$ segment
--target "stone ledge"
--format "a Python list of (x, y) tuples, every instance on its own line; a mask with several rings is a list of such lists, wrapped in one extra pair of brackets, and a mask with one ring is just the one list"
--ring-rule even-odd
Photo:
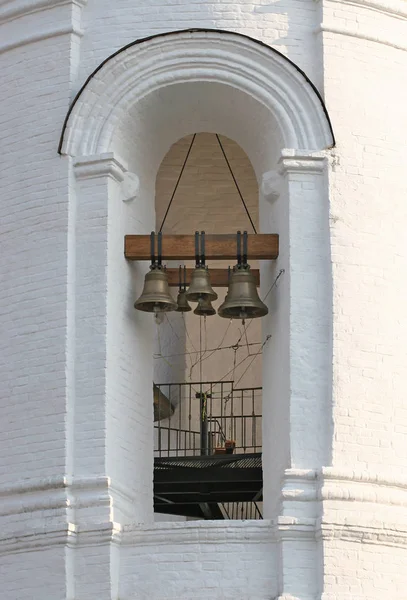
[(109, 177), (119, 182), (123, 182), (127, 167), (124, 161), (116, 156), (115, 153), (103, 153), (99, 155), (95, 155), (83, 157), (77, 157), (74, 164), (74, 169), (76, 180), (93, 179), (103, 177)]
[(275, 524), (271, 521), (264, 520), (262, 521), (206, 521), (158, 523), (153, 526), (125, 526), (123, 530), (122, 543), (126, 545), (140, 544), (153, 545), (159, 544), (166, 545), (196, 543), (204, 544), (209, 543), (229, 544), (234, 543), (269, 543), (275, 540)]
[(347, 28), (337, 26), (333, 23), (327, 23), (323, 22), (314, 31), (315, 34), (324, 33), (330, 33), (352, 37), (389, 46), (395, 49), (406, 51), (407, 49), (407, 43), (402, 42), (398, 42), (392, 39), (383, 36), (379, 34), (377, 35), (371, 32), (365, 32), (347, 27)]
[(286, 541), (303, 543), (304, 539), (344, 542), (349, 542), (407, 548), (407, 523), (404, 528), (396, 524), (378, 523), (376, 525), (345, 522), (329, 522), (325, 521), (317, 523), (314, 519), (294, 519), (282, 516), (277, 523), (270, 521), (231, 521), (174, 522), (162, 523), (149, 526), (138, 525), (124, 526), (115, 522), (95, 522), (89, 521), (81, 526), (68, 522), (62, 525), (38, 525), (38, 519), (35, 526), (0, 536), (0, 554), (38, 549), (64, 545), (70, 547), (94, 546), (112, 544), (119, 546), (167, 546), (197, 544), (203, 546), (207, 544), (225, 546), (236, 544), (254, 545), (283, 543)]
[[(329, 0), (329, 2), (339, 4), (355, 6), (364, 9), (371, 10), (390, 16), (404, 20), (407, 20), (407, 6), (404, 0), (389, 0), (385, 1), (381, 0)], [(315, 0), (316, 3), (323, 1), (321, 0)]]
[(14, 39), (11, 42), (0, 45), (0, 54), (16, 48), (47, 39), (60, 36), (74, 34), (79, 37), (83, 37), (83, 30), (73, 25), (69, 25), (65, 27), (56, 27), (52, 29), (48, 29), (28, 35), (22, 37), (18, 39)]
[(81, 8), (87, 5), (87, 0), (35, 0), (34, 2), (27, 0), (15, 0), (12, 2), (8, 2), (6, 7), (0, 7), (0, 25), (19, 18), (56, 8), (69, 5)]

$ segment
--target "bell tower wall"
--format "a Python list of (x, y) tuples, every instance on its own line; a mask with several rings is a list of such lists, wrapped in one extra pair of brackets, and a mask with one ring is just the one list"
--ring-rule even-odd
[[(406, 9), (402, 0), (282, 0), (272, 3), (191, 3), (187, 5), (73, 0), (14, 0), (0, 4), (1, 134), (5, 149), (2, 159), (0, 337), (0, 525), (0, 579), (5, 599), (42, 600), (47, 594), (58, 600), (113, 600), (141, 597), (185, 599), (215, 597), (297, 600), (361, 600), (404, 596), (407, 519), (405, 374), (406, 370), (406, 286), (404, 141), (406, 126)], [(131, 308), (143, 282), (144, 267), (123, 261), (122, 242), (124, 233), (145, 233), (154, 227), (154, 180), (160, 163), (173, 142), (196, 131), (216, 131), (236, 141), (250, 157), (260, 188), (261, 231), (279, 232), (281, 245), (278, 263), (261, 271), (265, 289), (281, 268), (286, 271), (269, 306), (273, 340), (265, 356), (264, 477), (267, 519), (261, 524), (152, 524), (151, 363), (153, 328)], [(57, 143), (68, 109), (79, 90), (83, 90), (68, 117), (60, 156)], [(155, 34), (154, 38), (107, 59), (127, 44)], [(166, 44), (165, 32), (192, 28)], [(232, 32), (245, 34), (273, 47), (267, 48)], [(335, 130), (334, 144), (325, 106)], [(197, 32), (198, 28), (224, 31)]]

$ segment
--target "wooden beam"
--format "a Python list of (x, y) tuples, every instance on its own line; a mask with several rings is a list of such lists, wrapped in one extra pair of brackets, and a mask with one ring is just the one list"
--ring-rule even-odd
[[(226, 268), (224, 269), (210, 268), (210, 278), (212, 287), (228, 287), (228, 272)], [(178, 268), (167, 268), (167, 272), (169, 284), (172, 287), (177, 287), (179, 284), (179, 272)], [(257, 286), (261, 285), (260, 284), (260, 274), (258, 269), (251, 269), (251, 273), (255, 276)], [(186, 274), (187, 284), (188, 286), (190, 284), (191, 274), (194, 269), (192, 268), (187, 268)]]
[[(164, 235), (162, 239), (162, 255), (164, 261), (175, 260), (193, 260), (195, 256), (195, 240), (194, 235)], [(207, 260), (232, 260), (236, 258), (236, 234), (230, 234), (207, 234), (205, 238), (205, 254)], [(272, 260), (278, 258), (279, 248), (279, 236), (275, 234), (248, 234), (248, 260)], [(126, 235), (124, 253), (127, 260), (150, 260), (150, 235)]]

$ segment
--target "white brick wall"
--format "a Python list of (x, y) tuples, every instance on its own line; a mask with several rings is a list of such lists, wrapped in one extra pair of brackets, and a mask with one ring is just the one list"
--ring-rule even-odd
[(186, 5), (156, 0), (152, 2), (144, 1), (136, 5), (128, 0), (121, 0), (120, 5), (113, 5), (106, 0), (93, 1), (89, 0), (84, 12), (83, 21), (86, 32), (81, 48), (81, 69), (78, 85), (82, 84), (93, 69), (112, 52), (135, 40), (165, 32), (193, 28), (221, 29), (242, 33), (272, 45), (304, 69), (312, 79), (315, 67), (320, 58), (316, 50), (316, 41), (312, 31), (319, 25), (314, 0), (284, 0), (275, 5), (265, 0), (257, 2), (208, 2), (195, 0)]
[[(10, 2), (0, 8), (1, 130), (3, 144), (1, 217), (0, 364), (0, 446), (1, 572), (2, 594), (6, 600), (38, 600), (47, 595), (56, 600), (80, 600), (142, 597), (163, 598), (213, 598), (327, 600), (403, 597), (406, 581), (402, 568), (405, 561), (406, 486), (405, 481), (407, 419), (404, 398), (406, 318), (405, 180), (403, 176), (406, 121), (405, 56), (405, 11), (401, 2), (311, 0), (256, 4), (132, 4), (89, 1), (81, 20), (85, 33), (80, 45), (80, 3), (32, 3), (29, 16), (24, 2)], [(237, 30), (272, 44), (298, 63), (322, 89), (338, 140), (329, 177), (330, 246), (333, 281), (333, 381), (330, 387), (330, 326), (327, 308), (331, 276), (326, 242), (328, 193), (322, 174), (312, 189), (308, 177), (286, 176), (279, 199), (273, 205), (261, 200), (261, 229), (279, 226), (283, 250), (275, 269), (287, 269), (269, 315), (275, 332), (266, 381), (273, 392), (266, 409), (265, 479), (266, 509), (278, 522), (261, 524), (263, 540), (246, 525), (174, 525), (127, 529), (119, 538), (120, 522), (151, 522), (152, 454), (150, 328), (144, 318), (131, 309), (143, 271), (122, 261), (122, 234), (152, 229), (155, 177), (158, 166), (171, 144), (192, 131), (219, 131), (239, 143), (251, 159), (258, 178), (276, 167), (283, 139), (311, 139), (309, 123), (302, 114), (318, 115), (304, 94), (301, 110), (294, 105), (279, 112), (297, 123), (296, 133), (272, 120), (265, 106), (284, 106), (248, 100), (231, 73), (220, 83), (184, 85), (172, 85), (132, 106), (122, 104), (121, 125), (109, 121), (114, 132), (87, 140), (94, 113), (87, 115), (76, 132), (84, 135), (81, 147), (113, 151), (129, 160), (128, 167), (140, 177), (140, 193), (132, 203), (122, 204), (119, 174), (109, 181), (73, 180), (72, 160), (56, 156), (57, 139), (70, 101), (91, 71), (113, 51), (143, 35), (194, 26)], [(118, 58), (113, 87), (103, 93), (103, 77), (88, 102), (115, 110), (122, 66)], [(331, 464), (338, 470), (334, 487), (322, 468)], [(261, 88), (267, 89), (277, 72), (269, 67)], [(141, 61), (128, 60), (132, 74), (141, 76)], [(251, 77), (259, 76), (262, 58), (257, 54)], [(293, 157), (291, 167), (304, 172), (303, 158)], [(277, 82), (295, 87), (295, 72)], [(263, 281), (274, 276), (266, 267)], [(325, 139), (319, 128), (313, 139)], [(219, 41), (210, 49), (222, 52)]]
[[(407, 292), (402, 275), (407, 265), (405, 237), (406, 206), (403, 200), (406, 192), (405, 178), (400, 176), (404, 163), (403, 151), (407, 93), (399, 74), (406, 69), (406, 54), (388, 46), (343, 35), (325, 33), (325, 95), (337, 136), (339, 163), (331, 177), (331, 246), (334, 280), (334, 419), (333, 458), (334, 464), (400, 475), (407, 463), (407, 447), (405, 442), (406, 412), (404, 403), (407, 360), (404, 348), (407, 333), (406, 300)], [(352, 10), (348, 17), (361, 27), (370, 11), (356, 16)], [(326, 19), (336, 5), (328, 2)], [(392, 31), (388, 23), (383, 33)], [(336, 68), (340, 59), (341, 69)]]
[[(406, 208), (403, 199), (406, 194), (405, 178), (401, 176), (404, 166), (403, 149), (405, 142), (402, 132), (406, 127), (406, 90), (399, 75), (406, 70), (406, 54), (390, 45), (405, 43), (406, 21), (349, 6), (326, 2), (324, 20), (328, 30), (324, 35), (325, 94), (328, 109), (335, 125), (339, 162), (331, 178), (331, 247), (334, 281), (334, 348), (333, 411), (334, 433), (332, 441), (333, 464), (342, 467), (361, 469), (385, 479), (393, 477), (398, 481), (405, 476), (407, 463), (406, 444), (405, 376), (407, 364), (405, 349), (406, 329), (406, 288), (401, 274), (406, 271), (407, 257), (405, 238)], [(333, 541), (324, 545), (324, 600), (340, 597), (346, 599), (378, 598), (389, 595), (404, 597), (406, 581), (402, 568), (406, 561), (405, 543), (383, 541), (381, 546)], [(368, 512), (368, 521), (379, 530), (387, 525), (391, 533), (403, 530), (406, 517), (405, 498), (399, 508), (386, 494), (387, 499), (372, 505), (354, 506), (360, 523)], [(332, 520), (350, 519), (348, 503), (338, 505)], [(342, 29), (343, 33), (329, 32), (331, 24)], [(360, 37), (348, 36), (347, 31), (356, 31)], [(379, 37), (384, 43), (373, 43), (374, 37)], [(375, 499), (377, 489), (369, 497)]]
[[(1, 65), (2, 74), (1, 119), (3, 158), (2, 162), (1, 241), (1, 290), (0, 309), (1, 329), (0, 364), (2, 421), (1, 440), (4, 448), (12, 448), (14, 452), (6, 452), (0, 466), (0, 482), (9, 482), (19, 478), (32, 478), (50, 476), (63, 471), (65, 458), (64, 426), (65, 412), (65, 385), (66, 287), (68, 193), (65, 161), (55, 154), (55, 139), (68, 105), (70, 67), (69, 60), (70, 39), (66, 36), (14, 50), (2, 56)], [(40, 463), (36, 457), (37, 452), (47, 454)]]
[(124, 533), (120, 572), (121, 572), (120, 597), (128, 599), (138, 598), (144, 600), (149, 598), (175, 600), (181, 597), (196, 600), (205, 600), (210, 597), (229, 599), (252, 598), (258, 600), (265, 600), (276, 597), (278, 591), (276, 574), (277, 560), (277, 545), (273, 542), (270, 524), (266, 522), (243, 523), (235, 522), (203, 522), (199, 524), (192, 523), (180, 524), (169, 523), (159, 525), (153, 530), (130, 530)]

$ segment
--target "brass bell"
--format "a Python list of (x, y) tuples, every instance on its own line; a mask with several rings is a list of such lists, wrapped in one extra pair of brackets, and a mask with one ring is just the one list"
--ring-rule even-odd
[(217, 299), (218, 295), (211, 287), (209, 271), (206, 266), (197, 266), (192, 273), (191, 282), (189, 288), (186, 293), (186, 297), (188, 301), (197, 302), (202, 298), (206, 298), (212, 301)]
[(177, 301), (177, 306), (176, 311), (179, 312), (188, 312), (192, 310), (192, 309), (187, 300), (186, 296), (186, 292), (185, 290), (181, 290), (178, 294)]
[(145, 278), (144, 287), (141, 295), (133, 306), (138, 310), (146, 312), (152, 312), (156, 313), (172, 311), (176, 310), (177, 304), (171, 295), (169, 290), (167, 274), (164, 269), (158, 268), (152, 268), (149, 273), (146, 274)]
[(193, 313), (199, 316), (210, 316), (216, 314), (216, 310), (212, 307), (211, 300), (207, 297), (201, 297), (198, 302), (198, 304)]
[(218, 310), (219, 316), (231, 319), (248, 319), (262, 317), (268, 314), (268, 308), (260, 299), (257, 292), (255, 277), (250, 271), (250, 267), (247, 265), (241, 268), (234, 267), (233, 272), (231, 273), (228, 290), (225, 300)]

